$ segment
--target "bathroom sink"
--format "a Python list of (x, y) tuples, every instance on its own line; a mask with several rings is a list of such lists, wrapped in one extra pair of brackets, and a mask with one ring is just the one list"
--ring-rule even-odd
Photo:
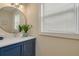
[(4, 38), (5, 37), (0, 37), (0, 40), (3, 40)]

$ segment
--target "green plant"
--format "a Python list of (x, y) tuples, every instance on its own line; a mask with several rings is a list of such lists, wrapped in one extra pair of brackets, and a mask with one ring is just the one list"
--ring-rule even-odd
[(22, 31), (25, 33), (27, 33), (29, 30), (30, 29), (32, 28), (32, 25), (24, 24), (20, 25), (19, 26), (19, 32), (23, 32)]
[(20, 25), (18, 27), (20, 33), (22, 30), (22, 25)]

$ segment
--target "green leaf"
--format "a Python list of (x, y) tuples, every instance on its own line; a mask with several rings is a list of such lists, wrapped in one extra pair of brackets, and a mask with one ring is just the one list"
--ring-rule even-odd
[(27, 33), (32, 27), (32, 25), (24, 24), (20, 25), (19, 26), (19, 32), (23, 31), (23, 32)]
[(23, 31), (22, 30), (22, 28), (20, 24), (19, 26), (19, 32)]

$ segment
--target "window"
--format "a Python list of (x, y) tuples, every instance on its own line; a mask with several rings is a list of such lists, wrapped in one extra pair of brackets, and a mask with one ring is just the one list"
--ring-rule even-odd
[(44, 3), (46, 4), (42, 4), (41, 7), (41, 15), (42, 13), (41, 18), (42, 18), (41, 21), (41, 32), (50, 33), (65, 33), (69, 34), (73, 33), (77, 34), (78, 32), (78, 25), (77, 12), (77, 5), (72, 3)]

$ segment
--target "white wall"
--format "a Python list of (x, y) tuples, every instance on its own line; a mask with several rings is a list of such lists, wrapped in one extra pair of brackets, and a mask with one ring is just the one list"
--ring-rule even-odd
[(40, 56), (44, 56), (48, 55), (46, 56), (60, 55), (69, 55), (67, 56), (72, 55), (78, 55), (79, 57), (79, 40), (73, 39), (64, 38), (49, 36), (45, 36), (39, 35), (39, 32), (38, 32), (40, 28), (39, 26), (40, 14), (40, 4), (30, 4), (27, 6), (26, 13), (27, 19), (29, 24), (32, 24), (33, 26), (31, 33), (37, 36), (36, 47), (36, 55)]

